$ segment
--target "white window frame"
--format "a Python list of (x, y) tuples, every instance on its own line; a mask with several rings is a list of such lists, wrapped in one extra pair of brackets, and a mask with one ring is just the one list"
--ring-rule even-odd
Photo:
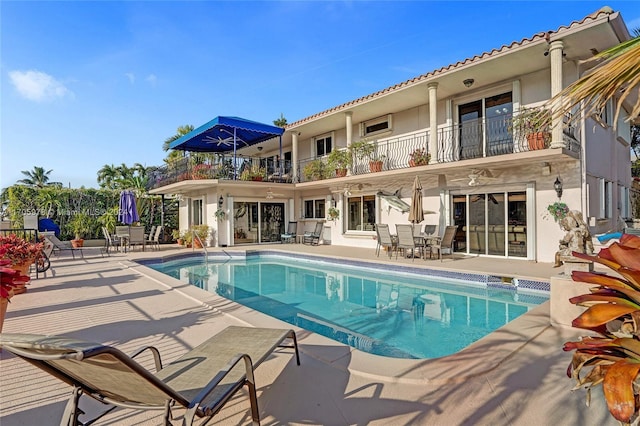
[[(189, 203), (190, 207), (190, 222), (191, 226), (201, 225), (205, 223), (205, 205), (203, 196), (196, 198), (191, 198)], [(195, 217), (196, 209), (195, 203), (199, 202), (200, 204), (199, 208), (200, 212), (200, 223), (196, 223)]]
[(621, 217), (626, 218), (631, 218), (630, 212), (629, 193), (629, 188), (625, 187), (626, 186), (619, 185), (619, 199), (620, 213)]
[(364, 198), (374, 196), (374, 227), (378, 224), (380, 219), (378, 214), (379, 206), (379, 197), (372, 194), (363, 193), (361, 194), (356, 194), (344, 197), (343, 203), (344, 207), (345, 228), (347, 234), (375, 234), (375, 229), (370, 230), (366, 230), (362, 229), (358, 230), (349, 229), (350, 218), (349, 217), (349, 198), (355, 198), (357, 197), (361, 199), (361, 207), (360, 214), (361, 224), (365, 224), (364, 217)]
[[(335, 132), (331, 132), (314, 137), (313, 138), (313, 143), (311, 148), (312, 150), (312, 158), (322, 158), (326, 156), (333, 150), (334, 150), (336, 145), (335, 140)], [(317, 146), (317, 142), (324, 139), (324, 154), (320, 155), (318, 153)], [(330, 138), (331, 142), (331, 147), (327, 152), (327, 139)]]
[[(325, 219), (326, 215), (327, 204), (327, 200), (324, 198), (307, 198), (303, 200), (303, 218), (308, 219)], [(313, 216), (307, 216), (306, 213), (307, 213), (306, 208), (308, 202), (313, 202)], [(318, 208), (317, 203), (324, 203), (324, 207), (321, 209)], [(316, 216), (316, 213), (320, 213), (321, 210), (321, 216)]]
[[(366, 137), (379, 134), (390, 132), (393, 130), (393, 125), (392, 114), (387, 114), (387, 115), (369, 120), (361, 122), (360, 125), (360, 137)], [(368, 127), (379, 125), (384, 123), (387, 124), (386, 128), (381, 129), (372, 131), (367, 131)]]
[(606, 219), (612, 217), (613, 191), (613, 182), (606, 181), (604, 178), (598, 178), (599, 194), (599, 218)]

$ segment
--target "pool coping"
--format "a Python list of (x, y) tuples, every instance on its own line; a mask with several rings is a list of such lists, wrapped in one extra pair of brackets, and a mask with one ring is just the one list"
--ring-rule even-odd
[[(307, 355), (333, 367), (363, 377), (394, 383), (419, 384), (434, 384), (457, 383), (486, 373), (497, 368), (551, 326), (549, 312), (550, 301), (545, 302), (455, 354), (439, 358), (427, 359), (405, 359), (385, 357), (365, 352), (262, 313), (208, 291), (183, 282), (150, 268), (146, 265), (158, 260), (165, 261), (194, 257), (194, 253), (174, 254), (143, 259), (121, 261), (122, 265), (204, 306), (247, 326), (264, 327), (290, 328), (295, 330), (300, 343), (300, 350)], [(233, 251), (234, 254), (251, 255), (255, 253), (266, 254), (269, 250)], [(314, 259), (331, 257), (327, 256), (302, 255)], [(373, 262), (355, 261), (357, 263), (369, 265)], [(272, 250), (271, 254), (283, 254)], [(232, 257), (226, 252), (225, 257)]]

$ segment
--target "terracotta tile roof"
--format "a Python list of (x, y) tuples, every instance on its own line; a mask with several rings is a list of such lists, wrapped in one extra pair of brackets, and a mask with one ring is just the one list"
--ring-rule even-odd
[(347, 108), (414, 84), (422, 82), (430, 78), (456, 69), (462, 66), (470, 64), (479, 60), (488, 58), (511, 49), (521, 46), (543, 39), (549, 40), (553, 35), (595, 20), (605, 15), (609, 15), (615, 11), (606, 6), (578, 21), (574, 21), (566, 26), (560, 26), (556, 31), (540, 32), (535, 34), (529, 38), (525, 38), (519, 41), (515, 41), (508, 45), (504, 45), (499, 48), (468, 58), (421, 75), (373, 93), (365, 96), (342, 104), (299, 120), (289, 124), (284, 128), (287, 129), (301, 125), (315, 119)]

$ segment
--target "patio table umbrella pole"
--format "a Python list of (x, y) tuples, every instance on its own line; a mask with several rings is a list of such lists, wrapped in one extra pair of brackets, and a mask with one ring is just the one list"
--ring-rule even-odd
[[(414, 181), (412, 191), (413, 189), (408, 219), (412, 224), (421, 223), (424, 219), (424, 212), (422, 206), (422, 187), (418, 176), (416, 175)], [(415, 256), (415, 253), (412, 254)]]

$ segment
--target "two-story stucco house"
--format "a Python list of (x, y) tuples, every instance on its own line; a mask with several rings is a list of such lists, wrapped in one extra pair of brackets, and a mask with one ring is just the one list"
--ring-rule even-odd
[[(572, 210), (581, 211), (593, 234), (619, 229), (620, 218), (629, 217), (630, 159), (630, 127), (624, 110), (614, 130), (613, 105), (595, 116), (569, 117), (544, 123), (548, 116), (540, 112), (534, 116), (540, 127), (522, 118), (534, 107), (556, 108), (547, 101), (590, 69), (584, 62), (595, 54), (631, 38), (620, 14), (605, 8), (560, 28), (526, 38), (424, 74), (287, 125), (282, 135), (222, 154), (199, 157), (198, 175), (192, 166), (178, 175), (169, 170), (155, 183), (151, 193), (180, 196), (180, 227), (184, 229), (203, 222), (215, 229), (215, 244), (231, 246), (247, 243), (279, 242), (289, 222), (297, 221), (297, 234), (313, 229), (317, 221), (324, 221), (323, 243), (376, 248), (376, 225), (408, 223), (408, 214), (393, 195), (409, 204), (416, 175), (422, 184), (422, 202), (426, 215), (421, 225), (458, 226), (455, 251), (469, 255), (493, 256), (551, 262), (563, 232), (547, 211), (548, 205), (561, 200)], [(335, 164), (326, 165), (330, 152), (350, 149), (352, 160), (344, 177)], [(419, 149), (428, 156), (428, 164), (410, 163), (412, 153)], [(335, 220), (326, 220), (330, 206), (341, 212)], [(171, 146), (177, 148), (193, 135), (189, 133)], [(534, 133), (544, 134), (536, 139)]]

